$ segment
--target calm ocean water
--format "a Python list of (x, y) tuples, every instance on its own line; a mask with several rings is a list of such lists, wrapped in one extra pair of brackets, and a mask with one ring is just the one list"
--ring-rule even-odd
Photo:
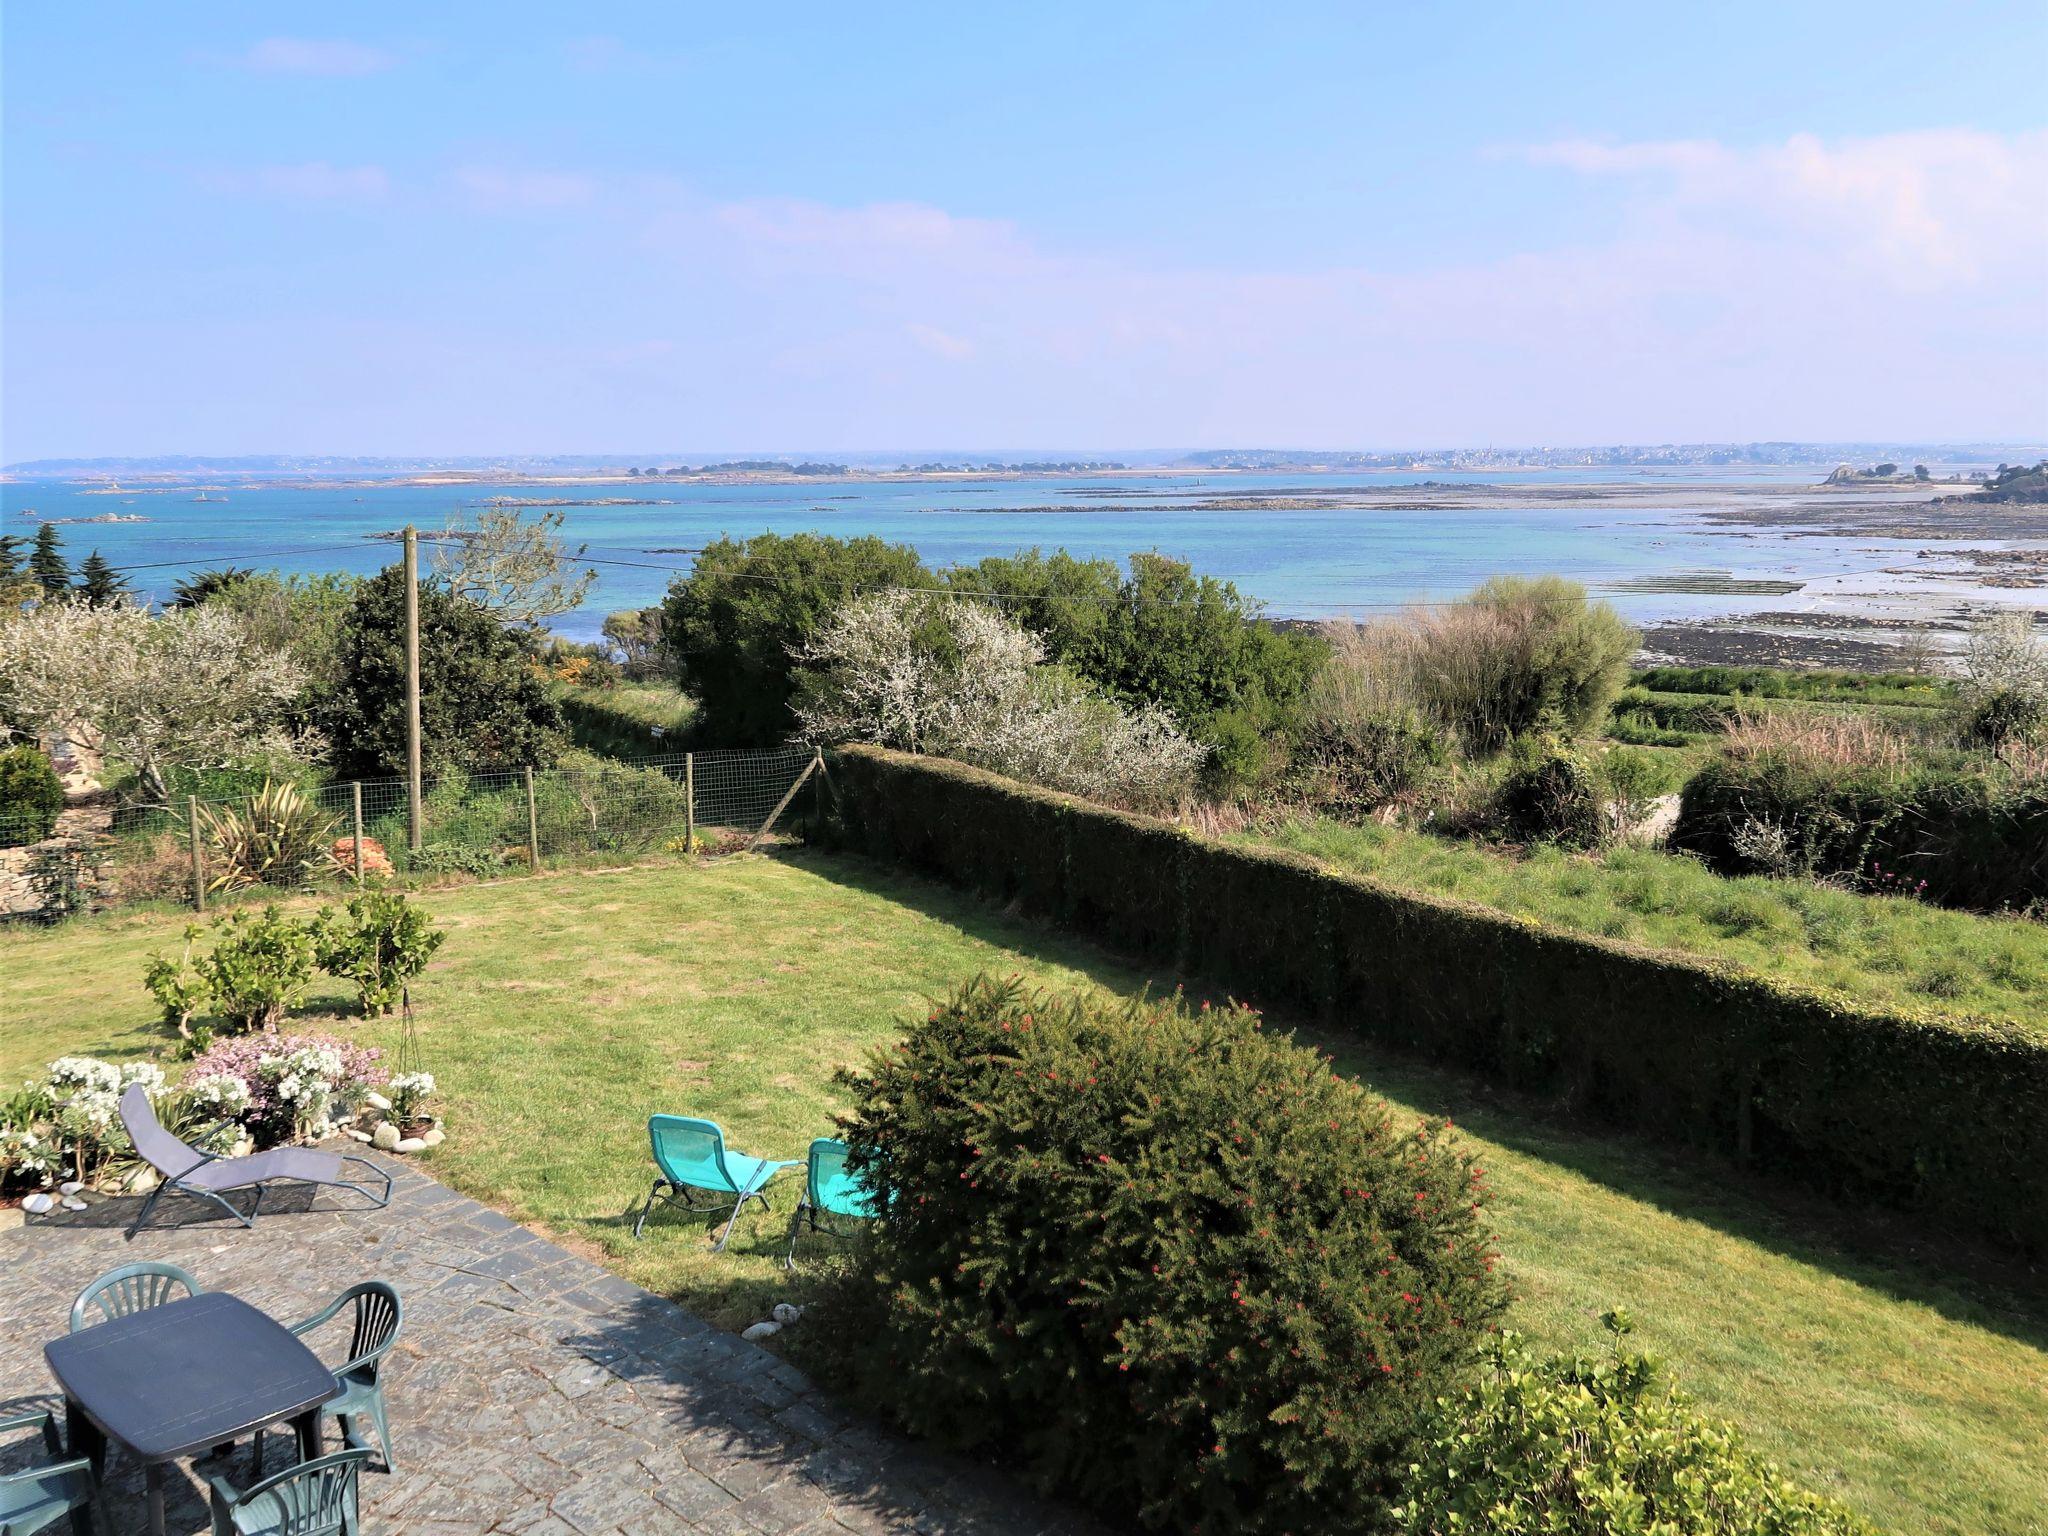
[[(1559, 573), (1584, 581), (1640, 622), (1787, 606), (1793, 599), (1632, 592), (1616, 584), (1677, 572), (1724, 571), (1747, 577), (1810, 577), (1872, 568), (1915, 546), (1712, 527), (1697, 512), (1715, 494), (1743, 484), (1813, 485), (1825, 471), (1802, 469), (1541, 471), (1486, 475), (1429, 474), (1076, 477), (786, 485), (599, 484), (583, 486), (300, 488), (217, 482), (197, 501), (198, 487), (93, 495), (77, 480), (21, 481), (0, 486), (0, 529), (29, 534), (36, 519), (141, 514), (148, 522), (65, 526), (60, 532), (74, 565), (93, 549), (131, 573), (136, 589), (161, 594), (189, 570), (228, 563), (297, 571), (371, 572), (396, 559), (395, 547), (366, 536), (411, 522), (428, 531), (492, 495), (573, 500), (645, 496), (653, 505), (565, 507), (569, 535), (602, 563), (591, 602), (556, 626), (577, 639), (593, 636), (605, 611), (655, 602), (691, 557), (675, 553), (719, 536), (809, 530), (906, 542), (939, 566), (1035, 547), (1118, 558), (1154, 549), (1190, 560), (1199, 571), (1233, 580), (1280, 617), (1368, 616), (1409, 601), (1457, 597), (1493, 573)], [(1560, 504), (1493, 510), (1357, 509), (1226, 511), (1201, 507), (1200, 498), (1303, 490), (1371, 492), (1424, 481), (1480, 485), (1649, 485), (1660, 493), (1647, 502)]]

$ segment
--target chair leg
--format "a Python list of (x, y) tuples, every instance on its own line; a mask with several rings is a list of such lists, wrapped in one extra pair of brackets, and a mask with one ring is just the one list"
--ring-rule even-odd
[(723, 1252), (736, 1225), (739, 1214), (743, 1211), (749, 1199), (761, 1199), (765, 1209), (767, 1205), (765, 1197), (756, 1192), (749, 1191), (741, 1195), (734, 1205), (724, 1229), (711, 1251), (716, 1254)]
[(389, 1430), (384, 1396), (380, 1384), (371, 1397), (369, 1409), (371, 1420), (376, 1430), (379, 1450), (383, 1460), (385, 1473), (395, 1475), (397, 1471)]
[(259, 1481), (263, 1475), (264, 1457), (264, 1432), (259, 1429), (252, 1437), (251, 1482)]
[(126, 1238), (132, 1240), (143, 1225), (166, 1189), (172, 1186), (173, 1181), (160, 1180), (156, 1187), (152, 1190), (146, 1199), (144, 1205), (126, 1232)]
[(792, 1218), (789, 1234), (788, 1248), (783, 1261), (784, 1270), (794, 1270), (794, 1254), (805, 1213), (809, 1207), (807, 1195), (800, 1200)]
[(646, 1221), (657, 1194), (661, 1189), (666, 1181), (658, 1178), (653, 1183), (641, 1212), (635, 1223), (633, 1234), (637, 1241), (641, 1238)]

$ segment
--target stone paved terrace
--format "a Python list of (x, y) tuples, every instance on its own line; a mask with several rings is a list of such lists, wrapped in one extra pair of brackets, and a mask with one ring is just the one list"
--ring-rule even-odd
[[(406, 1323), (385, 1374), (399, 1471), (366, 1470), (361, 1482), (365, 1531), (422, 1536), (603, 1536), (915, 1533), (919, 1536), (1104, 1536), (1094, 1522), (1032, 1498), (1003, 1475), (931, 1452), (863, 1423), (820, 1393), (795, 1367), (578, 1257), (405, 1165), (388, 1211), (345, 1209), (349, 1196), (276, 1188), (252, 1231), (168, 1199), (133, 1243), (122, 1237), (135, 1200), (99, 1200), (88, 1210), (0, 1234), (0, 1414), (60, 1404), (41, 1347), (65, 1328), (71, 1300), (90, 1279), (120, 1264), (151, 1257), (180, 1264), (207, 1288), (231, 1291), (286, 1322), (311, 1315), (351, 1282), (383, 1277), (401, 1291)], [(109, 1527), (119, 1536), (144, 1529), (141, 1471), (116, 1449), (109, 1467)], [(201, 1488), (187, 1464), (171, 1468), (169, 1531), (194, 1534), (207, 1528)], [(246, 1482), (248, 1446), (197, 1465)], [(345, 1334), (310, 1340), (330, 1360), (347, 1344)], [(288, 1438), (273, 1431), (269, 1469), (283, 1466)], [(26, 1447), (14, 1436), (5, 1467)], [(327, 1448), (340, 1439), (329, 1419)]]

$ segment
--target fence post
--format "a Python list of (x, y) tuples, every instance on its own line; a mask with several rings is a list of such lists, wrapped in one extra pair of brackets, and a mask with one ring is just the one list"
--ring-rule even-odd
[(417, 539), (414, 526), (407, 523), (403, 534), (403, 577), (405, 584), (405, 632), (408, 808), (408, 848), (413, 853), (419, 853), (423, 836), (423, 811)]
[(355, 881), (360, 888), (364, 880), (364, 836), (362, 786), (360, 781), (352, 781), (353, 852)]
[(188, 795), (187, 831), (190, 852), (193, 907), (197, 913), (205, 913), (205, 883), (203, 854), (199, 831), (199, 815), (196, 795)]
[(539, 873), (540, 859), (538, 844), (537, 804), (533, 766), (529, 765), (524, 768), (524, 781), (529, 823), (529, 858), (530, 872)]
[(685, 847), (686, 853), (694, 853), (696, 810), (694, 784), (694, 753), (685, 753), (686, 826)]

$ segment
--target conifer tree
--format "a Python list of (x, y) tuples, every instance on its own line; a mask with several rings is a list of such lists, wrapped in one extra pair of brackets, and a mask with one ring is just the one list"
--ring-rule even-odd
[(94, 607), (110, 607), (128, 593), (129, 588), (125, 578), (105, 561), (95, 548), (82, 564), (76, 590), (81, 600)]
[(43, 522), (38, 528), (29, 565), (30, 571), (48, 599), (58, 598), (69, 590), (72, 580), (71, 570), (58, 545), (58, 537), (55, 524)]

